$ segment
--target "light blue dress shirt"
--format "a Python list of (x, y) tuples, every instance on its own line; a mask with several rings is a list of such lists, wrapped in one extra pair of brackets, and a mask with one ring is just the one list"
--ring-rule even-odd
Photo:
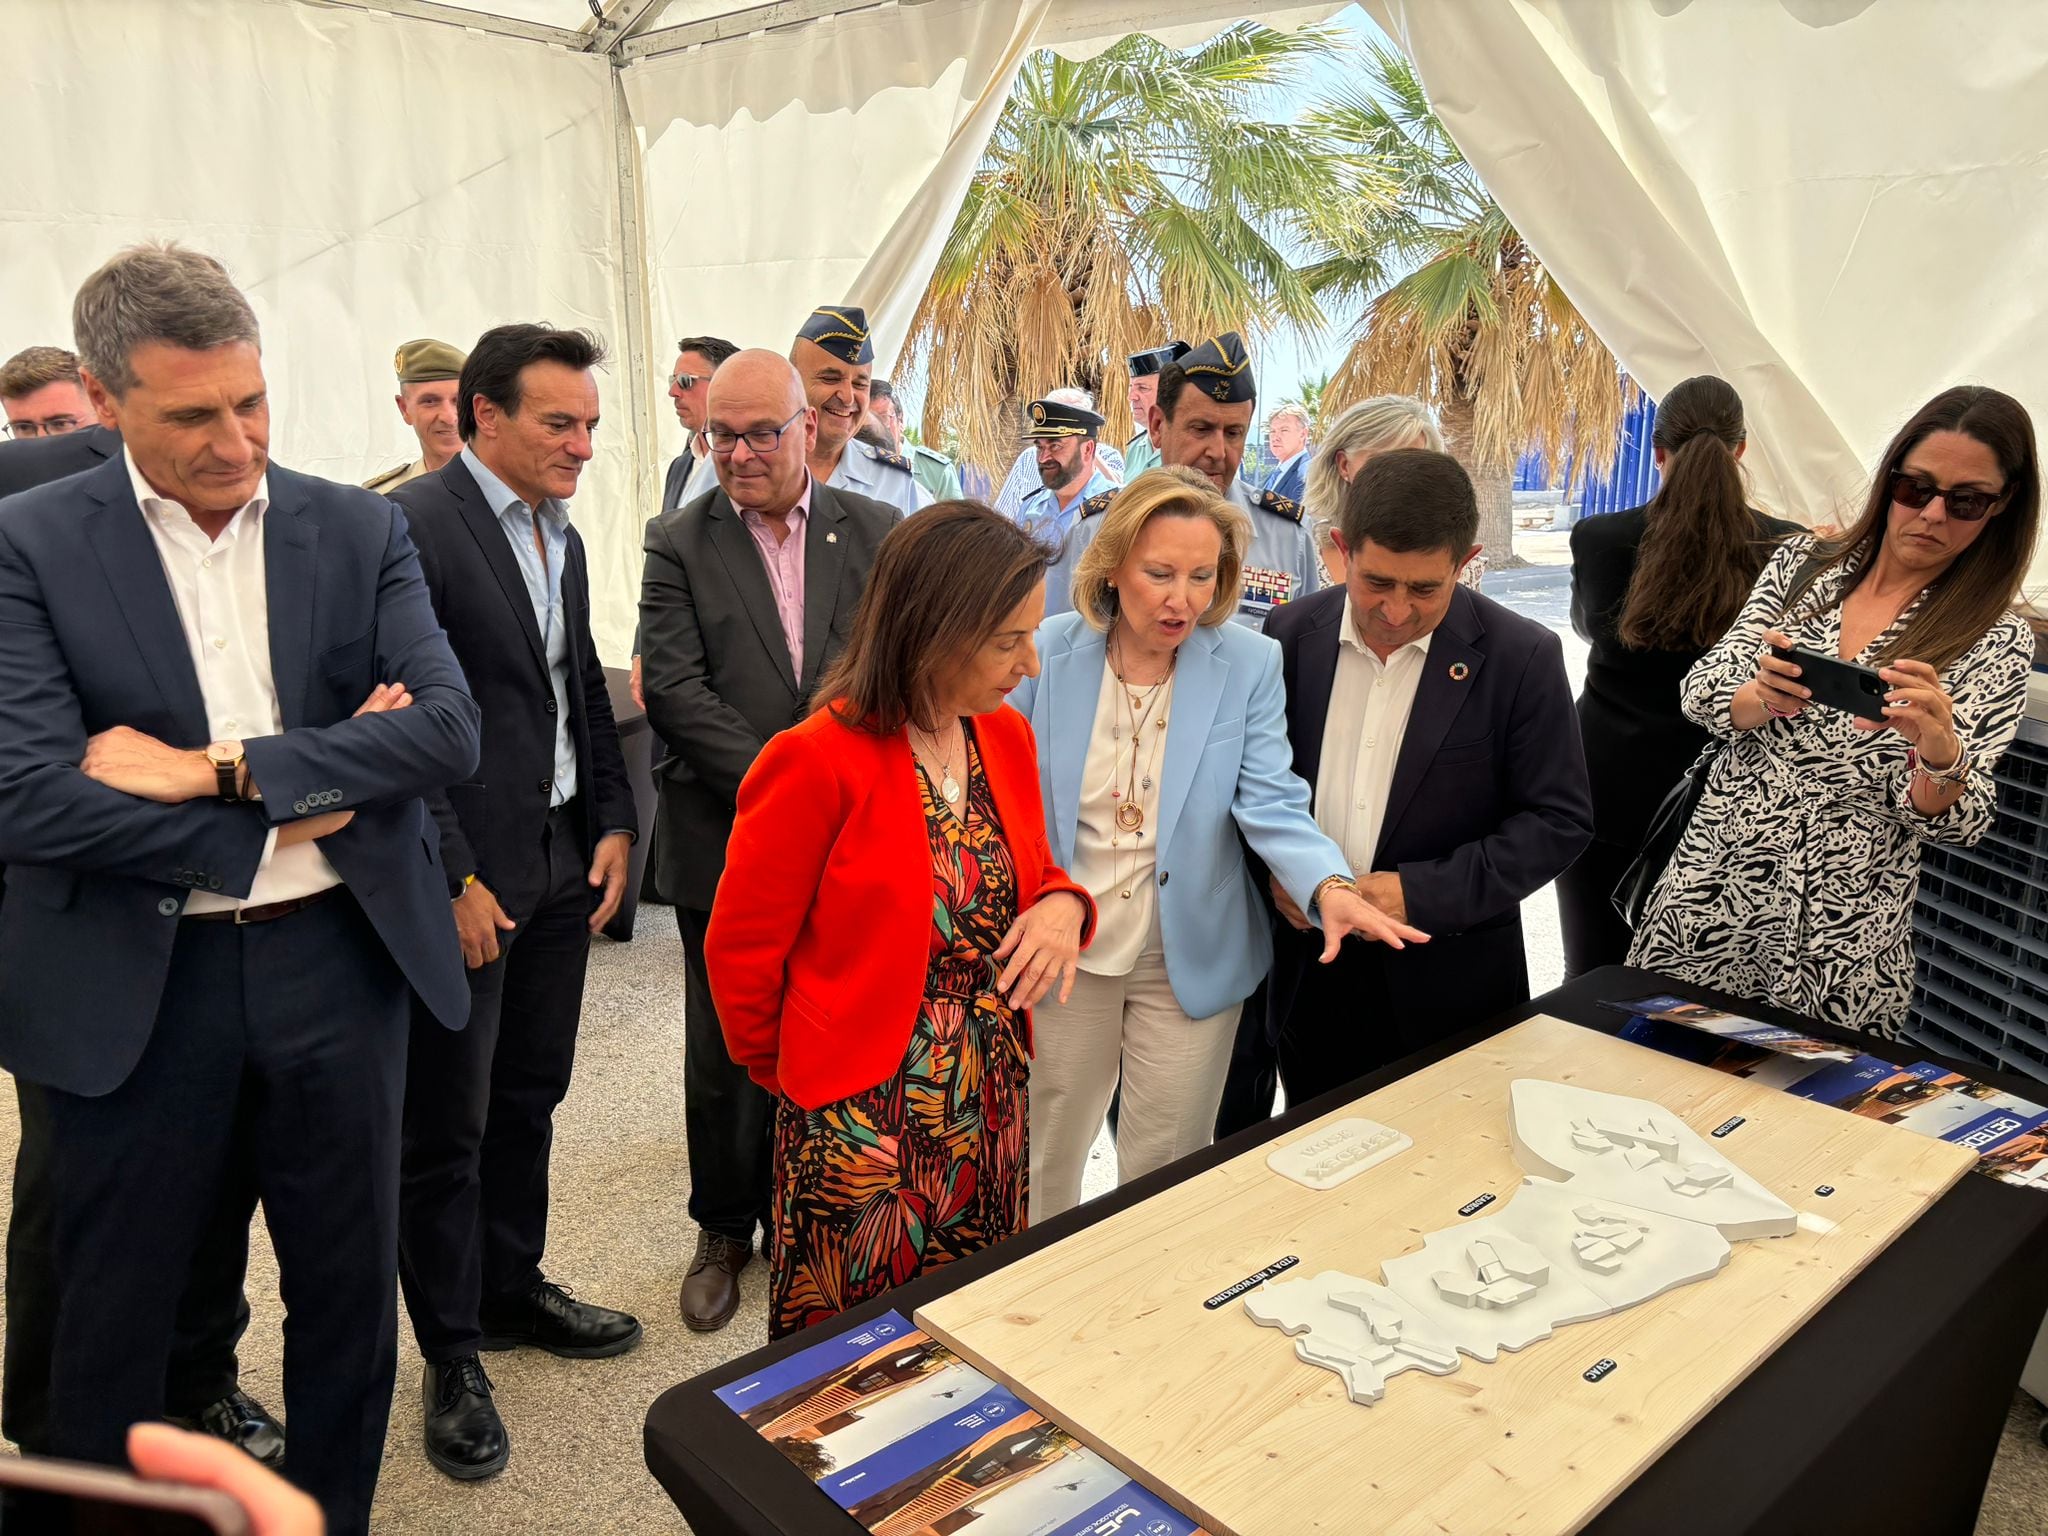
[(1016, 517), (1018, 524), (1042, 543), (1059, 552), (1046, 573), (1045, 611), (1047, 618), (1073, 611), (1071, 596), (1074, 572), (1080, 552), (1088, 540), (1075, 537), (1074, 527), (1084, 503), (1096, 494), (1117, 489), (1117, 482), (1106, 475), (1098, 462), (1085, 486), (1069, 505), (1062, 509), (1056, 494), (1042, 484), (1023, 499)]
[(875, 449), (856, 438), (848, 441), (832, 474), (826, 483), (829, 488), (849, 490), (896, 507), (905, 516), (931, 504), (932, 498), (918, 483), (906, 461), (892, 462), (881, 458)]
[(534, 538), (535, 512), (465, 445), (460, 456), (487, 500), (507, 538), (524, 581), (542, 639), (556, 704), (556, 732), (551, 807), (560, 807), (574, 797), (578, 789), (575, 747), (570, 727), (569, 660), (568, 628), (562, 605), (561, 584), (568, 543), (569, 511), (564, 502), (550, 497), (539, 505), (538, 520), (546, 550), (545, 562)]

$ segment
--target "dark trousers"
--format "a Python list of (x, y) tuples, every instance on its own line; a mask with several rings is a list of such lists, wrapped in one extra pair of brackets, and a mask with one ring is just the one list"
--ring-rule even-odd
[(1268, 1029), (1267, 983), (1263, 980), (1244, 1004), (1237, 1027), (1229, 1067), (1215, 1125), (1215, 1139), (1220, 1140), (1261, 1123), (1273, 1116), (1278, 1086), (1278, 1053)]
[[(4, 1383), (0, 1383), (0, 1421), (6, 1436), (27, 1454), (48, 1452), (50, 1366), (59, 1298), (53, 1243), (54, 1213), (50, 1177), (49, 1109), (44, 1089), (17, 1079), (21, 1131), (6, 1244), (6, 1317)], [(237, 1345), (250, 1319), (242, 1288), (247, 1264), (249, 1226), (257, 1203), (256, 1171), (244, 1157), (230, 1159), (212, 1214), (195, 1250), (191, 1273), (178, 1307), (164, 1390), (165, 1409), (171, 1416), (190, 1418), (236, 1389), (238, 1382)]]
[(539, 1282), (546, 1235), (553, 1114), (569, 1087), (584, 987), (595, 893), (587, 882), (589, 859), (572, 806), (551, 811), (543, 836), (547, 879), (535, 909), (515, 930), (499, 935), (499, 958), (470, 973), (473, 1005), (466, 1030), (449, 1031), (418, 1007), (413, 1020), (405, 1098), (399, 1270), (408, 1311), (423, 1358), (434, 1363), (476, 1352), (482, 1335), (478, 1310), (485, 1298), (520, 1296)]
[(183, 1285), (163, 1281), (188, 1275), (233, 1164), (253, 1169), (278, 1260), (284, 1306), (285, 1414), (292, 1433), (288, 1475), (322, 1504), (330, 1533), (365, 1532), (382, 1452), (394, 1370), (397, 1183), (408, 986), (353, 897), (340, 889), (315, 906), (272, 922), (247, 926), (186, 920), (179, 926), (156, 1024), (137, 1067), (115, 1091), (94, 1099), (46, 1089), (59, 1301), (51, 1375), (50, 1451), (59, 1456), (122, 1464), (128, 1425), (163, 1414), (166, 1371)]
[(689, 1216), (702, 1230), (750, 1245), (757, 1225), (771, 1231), (770, 1181), (775, 1100), (731, 1060), (715, 1010), (705, 966), (704, 942), (710, 913), (676, 907), (685, 956), (685, 1126), (690, 1175)]
[(1633, 935), (1616, 911), (1612, 902), (1613, 891), (1635, 859), (1636, 847), (1595, 840), (1558, 879), (1555, 886), (1565, 955), (1566, 982), (1599, 967), (1624, 963)]

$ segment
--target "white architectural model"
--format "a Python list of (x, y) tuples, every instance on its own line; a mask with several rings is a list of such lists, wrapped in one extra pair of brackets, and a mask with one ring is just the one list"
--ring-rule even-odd
[(1272, 1151), (1266, 1160), (1270, 1169), (1315, 1190), (1328, 1190), (1411, 1147), (1413, 1142), (1407, 1135), (1376, 1121), (1354, 1117), (1331, 1122), (1297, 1141)]
[(1424, 1236), (1421, 1249), (1382, 1263), (1384, 1286), (1337, 1271), (1261, 1287), (1243, 1302), (1254, 1321), (1295, 1336), (1297, 1358), (1338, 1373), (1354, 1403), (1377, 1403), (1390, 1376), (1413, 1367), (1444, 1375), (1457, 1368), (1459, 1353), (1487, 1362), (1549, 1336), (1557, 1327), (1602, 1317), (1717, 1273), (1731, 1258), (1730, 1241), (1789, 1234), (1798, 1214), (1659, 1105), (1556, 1083), (1519, 1079), (1510, 1086), (1510, 1138), (1518, 1159), (1530, 1173), (1510, 1204), (1498, 1213)]

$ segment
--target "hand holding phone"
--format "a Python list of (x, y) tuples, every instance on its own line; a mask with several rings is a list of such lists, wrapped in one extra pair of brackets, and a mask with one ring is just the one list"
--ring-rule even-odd
[[(1816, 704), (1841, 711), (1878, 725), (1890, 723), (1885, 704), (1890, 688), (1878, 671), (1789, 643), (1783, 636), (1771, 636), (1771, 651), (1759, 673), (1759, 692), (1766, 693), (1771, 686), (1765, 683), (1766, 672), (1791, 680), (1805, 691), (1805, 698), (1795, 702)], [(1781, 704), (1775, 706), (1781, 713), (1789, 711)], [(1766, 707), (1774, 707), (1767, 696)]]

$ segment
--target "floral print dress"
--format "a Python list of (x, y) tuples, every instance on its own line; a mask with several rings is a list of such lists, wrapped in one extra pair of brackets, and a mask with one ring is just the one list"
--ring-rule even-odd
[(772, 1187), (777, 1195), (771, 1256), (770, 1337), (786, 1336), (1025, 1228), (1028, 1201), (1028, 1058), (1021, 1019), (994, 989), (1001, 968), (990, 958), (1018, 915), (1015, 873), (970, 727), (964, 808), (957, 816), (919, 772), (933, 876), (933, 917), (926, 991), (899, 1071), (876, 1087), (812, 1111), (780, 1099), (774, 1129)]

